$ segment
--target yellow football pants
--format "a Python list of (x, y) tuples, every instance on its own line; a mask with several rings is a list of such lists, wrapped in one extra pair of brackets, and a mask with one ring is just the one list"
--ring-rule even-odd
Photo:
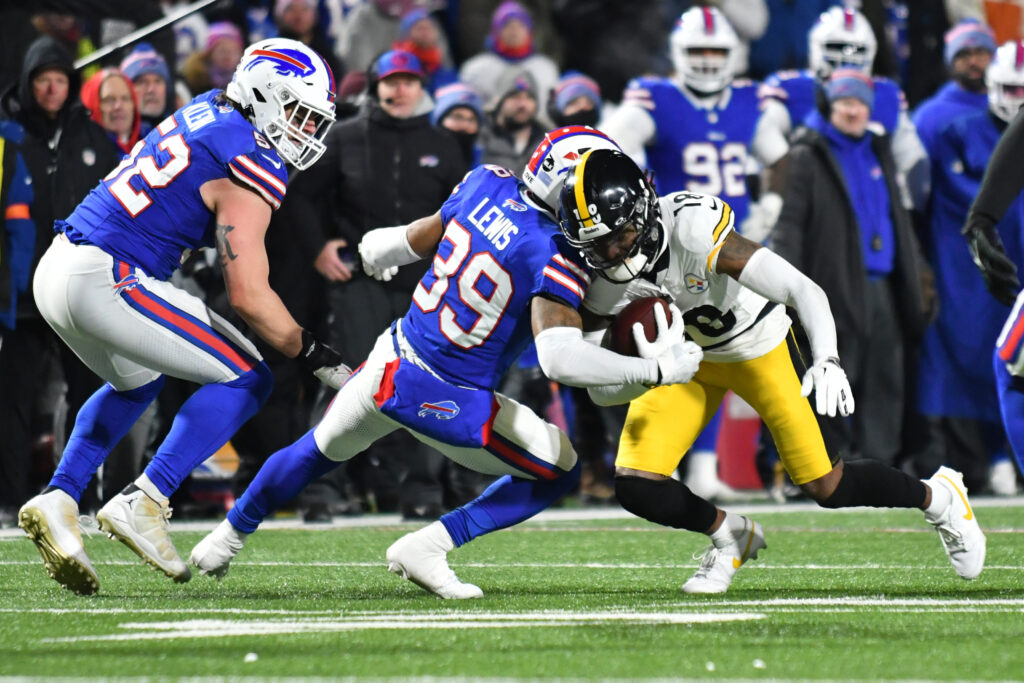
[(800, 485), (821, 477), (832, 469), (820, 430), (808, 400), (801, 396), (801, 387), (784, 340), (775, 349), (760, 357), (747, 361), (726, 363), (703, 361), (698, 372), (689, 383), (656, 387), (631, 402), (619, 445), (615, 466), (670, 476), (720, 404), (727, 390), (732, 390), (754, 408), (768, 427), (777, 445), (782, 463), (795, 484)]

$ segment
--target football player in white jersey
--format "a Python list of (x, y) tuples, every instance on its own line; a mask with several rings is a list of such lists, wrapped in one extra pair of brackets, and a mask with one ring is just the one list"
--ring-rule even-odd
[[(757, 233), (768, 215), (773, 223), (781, 203), (780, 196), (767, 194), (755, 203), (748, 190), (747, 175), (757, 170), (759, 160), (770, 151), (752, 147), (760, 115), (758, 84), (735, 77), (739, 39), (723, 13), (714, 7), (694, 7), (682, 14), (670, 36), (670, 52), (675, 73), (669, 78), (641, 77), (629, 82), (621, 105), (601, 127), (636, 161), (652, 171), (656, 188), (662, 194), (683, 190), (712, 194), (724, 198), (732, 208), (740, 233), (759, 243), (765, 235)], [(695, 443), (687, 460), (686, 484), (706, 497), (727, 501), (737, 494), (719, 479), (716, 449), (722, 415), (716, 415)]]
[[(970, 507), (959, 473), (942, 467), (925, 483), (875, 461), (831, 462), (806, 396), (813, 392), (818, 413), (848, 416), (854, 408), (852, 391), (838, 360), (835, 326), (824, 291), (785, 260), (734, 231), (732, 209), (718, 197), (688, 192), (675, 192), (659, 199), (649, 181), (628, 157), (616, 151), (596, 150), (584, 154), (569, 174), (561, 193), (561, 230), (600, 275), (588, 289), (583, 306), (598, 318), (613, 315), (633, 298), (662, 295), (673, 301), (671, 326), (660, 308), (655, 309), (660, 331), (656, 342), (649, 343), (638, 325), (635, 336), (642, 357), (659, 351), (660, 343), (684, 332), (705, 350), (699, 371), (689, 383), (653, 388), (639, 383), (590, 389), (593, 399), (603, 404), (631, 402), (616, 461), (616, 496), (625, 509), (652, 522), (709, 534), (712, 544), (695, 575), (682, 586), (686, 593), (718, 593), (726, 591), (737, 569), (766, 545), (762, 527), (750, 519), (718, 509), (669, 476), (729, 389), (753, 406), (771, 430), (790, 478), (823, 507), (919, 507), (937, 530), (957, 574), (970, 580), (978, 575), (984, 564), (985, 538)], [(784, 341), (790, 324), (784, 306), (795, 309), (810, 339), (813, 362), (800, 383)]]

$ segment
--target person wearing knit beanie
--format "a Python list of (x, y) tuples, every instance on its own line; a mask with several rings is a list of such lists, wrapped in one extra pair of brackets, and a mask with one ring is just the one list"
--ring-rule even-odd
[(471, 88), (461, 83), (453, 83), (437, 90), (434, 109), (431, 115), (431, 123), (436, 127), (446, 128), (458, 142), (464, 158), (470, 168), (480, 164), (482, 149), (477, 142), (484, 119), (482, 104), (479, 95)]
[(996, 49), (994, 33), (990, 27), (973, 19), (968, 19), (960, 22), (946, 32), (944, 39), (944, 60), (951, 79), (930, 97), (919, 104), (913, 113), (913, 122), (920, 140), (930, 157), (936, 154), (938, 136), (948, 123), (967, 113), (987, 111), (988, 104), (985, 76), (986, 70), (991, 63)]
[(846, 98), (853, 98), (858, 100), (866, 106), (870, 112), (874, 105), (875, 94), (873, 80), (862, 73), (852, 69), (841, 69), (834, 72), (824, 86), (828, 101), (833, 104), (838, 100)]
[(140, 114), (147, 126), (151, 128), (159, 123), (170, 111), (168, 94), (171, 81), (168, 66), (163, 57), (148, 43), (143, 42), (138, 44), (120, 63), (120, 71), (133, 82), (139, 101)]
[(602, 103), (599, 86), (592, 78), (578, 71), (567, 71), (556, 85), (550, 100), (550, 118), (556, 126), (583, 125), (595, 127), (599, 119)]
[(401, 19), (398, 38), (392, 44), (392, 49), (405, 51), (414, 54), (422, 64), (427, 76), (426, 87), (429, 92), (434, 93), (439, 88), (455, 82), (458, 74), (446, 58), (446, 54), (441, 43), (441, 29), (425, 8), (417, 7), (404, 14)]

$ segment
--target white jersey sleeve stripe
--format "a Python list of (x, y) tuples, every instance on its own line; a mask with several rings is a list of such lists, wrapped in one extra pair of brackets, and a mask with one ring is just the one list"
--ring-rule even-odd
[(267, 191), (263, 186), (251, 179), (247, 174), (243, 172), (232, 163), (229, 163), (229, 168), (237, 179), (253, 189), (275, 210), (280, 207), (281, 202)]
[(286, 185), (277, 178), (244, 155), (238, 155), (234, 159), (256, 176), (261, 181), (265, 183), (282, 195), (286, 193)]
[(552, 259), (555, 263), (567, 270), (575, 276), (585, 284), (589, 284), (591, 279), (587, 273), (581, 268), (560, 254), (555, 254)]
[(581, 299), (583, 298), (585, 293), (583, 287), (564, 274), (548, 266), (543, 269), (543, 275), (552, 280), (558, 284), (574, 293)]

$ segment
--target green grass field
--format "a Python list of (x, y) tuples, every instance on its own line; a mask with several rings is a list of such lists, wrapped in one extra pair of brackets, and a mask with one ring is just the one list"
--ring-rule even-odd
[[(558, 511), (520, 527), (486, 536), (449, 555), (459, 576), (484, 588), (482, 601), (444, 602), (385, 571), (383, 553), (392, 540), (417, 527), (366, 518), (353, 528), (267, 528), (253, 536), (223, 582), (199, 576), (180, 586), (142, 565), (126, 548), (98, 534), (85, 540), (102, 582), (98, 595), (87, 598), (72, 595), (47, 577), (35, 548), (25, 537), (6, 532), (0, 538), (0, 676), (44, 678), (376, 678), (625, 679), (676, 678), (869, 680), (886, 679), (1024, 679), (1024, 502), (1012, 506), (975, 505), (988, 539), (987, 567), (978, 580), (967, 582), (955, 576), (935, 534), (916, 511), (821, 511), (805, 506), (747, 508), (766, 528), (768, 547), (757, 560), (742, 568), (726, 596), (688, 597), (678, 589), (699, 563), (692, 557), (707, 545), (704, 536), (665, 529), (622, 515), (582, 520)], [(203, 534), (195, 525), (171, 525), (178, 550), (185, 556)]]

